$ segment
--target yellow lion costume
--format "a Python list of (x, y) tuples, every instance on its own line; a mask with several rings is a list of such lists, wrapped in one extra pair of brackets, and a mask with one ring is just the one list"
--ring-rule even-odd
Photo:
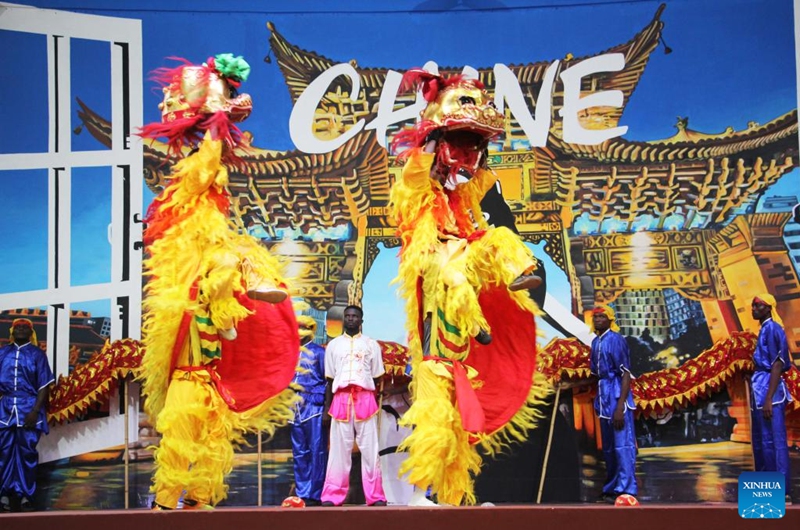
[(391, 192), (392, 212), (402, 244), (398, 283), (406, 304), (412, 371), (412, 406), (401, 421), (415, 429), (402, 445), (410, 454), (400, 470), (417, 489), (411, 504), (428, 505), (423, 496), (428, 487), (442, 504), (475, 504), (473, 477), (478, 474), (482, 459), (474, 445), (479, 444), (491, 455), (513, 440), (523, 440), (527, 430), (535, 426), (536, 407), (550, 391), (536, 370), (536, 305), (526, 291), (539, 285), (541, 279), (531, 274), (536, 262), (531, 252), (511, 230), (487, 226), (479, 202), (498, 178), (486, 165), (488, 140), (502, 132), (504, 118), (487, 99), (482, 83), (459, 76), (446, 79), (421, 70), (411, 70), (404, 76), (405, 86), (418, 85), (429, 103), (415, 127), (398, 135), (394, 145), (411, 147), (397, 157), (406, 163)]
[(155, 452), (154, 488), (156, 509), (175, 509), (184, 495), (183, 509), (213, 507), (228, 495), (224, 480), (232, 466), (235, 444), (242, 442), (244, 432), (272, 431), (292, 419), (296, 393), (289, 388), (298, 359), (299, 345), (297, 325), (279, 263), (256, 239), (237, 233), (229, 219), (228, 172), (223, 162), (232, 159), (241, 134), (232, 121), (242, 121), (250, 112), (250, 98), (245, 94), (233, 97), (232, 90), (245, 80), (250, 68), (244, 60), (224, 53), (199, 66), (187, 65), (156, 71), (156, 79), (164, 84), (163, 122), (143, 127), (143, 138), (167, 137), (171, 153), (180, 154), (184, 145), (196, 149), (175, 164), (169, 186), (156, 198), (147, 215), (145, 272), (147, 279), (144, 302), (143, 337), (145, 349), (140, 376), (145, 397), (145, 409), (162, 438)]

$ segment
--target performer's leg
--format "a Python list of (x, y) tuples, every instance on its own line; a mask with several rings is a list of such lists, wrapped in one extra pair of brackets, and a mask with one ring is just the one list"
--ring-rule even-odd
[(352, 449), (354, 441), (354, 425), (352, 409), (348, 421), (331, 420), (330, 449), (325, 482), (321, 496), (321, 502), (340, 506), (345, 500), (349, 487), (349, 478), (352, 461)]
[[(488, 325), (478, 301), (477, 293), (481, 285), (481, 279), (476, 277), (469, 281), (474, 276), (469, 269), (470, 263), (471, 249), (463, 239), (459, 241), (448, 241), (446, 252), (447, 259), (442, 260), (436, 290), (432, 293), (435, 303), (430, 341), (430, 350), (435, 355), (439, 355), (438, 349), (440, 345), (441, 333), (445, 333), (447, 342), (451, 343), (458, 349), (463, 349), (468, 344), (470, 337), (479, 335), (482, 331), (487, 334)], [(486, 342), (492, 340), (487, 337)]]
[(250, 298), (276, 304), (285, 300), (288, 295), (287, 291), (277, 286), (276, 279), (266, 278), (258, 274), (246, 253), (245, 256), (241, 261), (240, 265), (247, 290), (247, 294)]
[(36, 447), (41, 435), (41, 431), (16, 427), (0, 429), (0, 452), (2, 452), (2, 470), (0, 485), (0, 494), (8, 495), (12, 511), (18, 511), (23, 498), (33, 499), (36, 489), (36, 468), (38, 464), (38, 454)]
[(397, 452), (397, 448), (407, 436), (411, 435), (411, 430), (405, 427), (401, 427), (397, 424), (410, 406), (403, 395), (390, 395), (383, 398), (382, 409), (378, 412), (381, 416), (379, 423), (379, 439), (381, 470), (384, 491), (387, 502), (391, 505), (408, 505), (414, 489), (399, 472), (400, 467), (409, 455), (404, 452)]
[[(752, 427), (754, 431), (757, 424), (758, 430), (755, 438), (759, 441), (758, 445), (758, 449), (760, 453), (760, 463), (757, 462), (756, 471), (777, 471), (776, 451), (777, 447), (774, 427), (776, 412), (778, 407), (773, 404), (773, 417), (770, 422), (764, 418), (762, 410), (756, 410), (754, 414), (758, 419)], [(785, 431), (782, 438), (785, 443)], [(755, 453), (756, 443), (753, 443)]]
[(20, 459), (19, 489), (21, 496), (26, 498), (32, 502), (36, 489), (36, 471), (38, 464), (38, 456), (37, 445), (41, 435), (41, 431), (34, 429), (17, 428), (17, 441)]
[(413, 485), (413, 490), (408, 502), (408, 506), (415, 507), (441, 507), (441, 505), (435, 503), (427, 498), (426, 494), (426, 490), (421, 489)]
[(306, 423), (300, 423), (298, 422), (291, 425), (291, 437), (295, 483), (295, 494), (304, 499), (309, 498), (311, 487), (311, 476), (312, 470), (310, 440), (306, 435)]
[(636, 446), (634, 419), (632, 410), (626, 408), (623, 429), (619, 430), (614, 430), (614, 444), (615, 458), (617, 466), (617, 473), (616, 482), (613, 489), (614, 495), (627, 494), (636, 496), (638, 492), (635, 470), (636, 456), (637, 451)]
[(181, 413), (179, 395), (183, 394), (181, 387), (189, 382), (174, 379), (170, 384), (167, 394), (164, 408), (158, 418), (156, 428), (162, 437), (158, 447), (154, 454), (155, 472), (153, 478), (156, 505), (168, 509), (176, 509), (185, 483), (176, 475), (180, 474), (183, 479), (187, 479), (188, 471), (191, 461), (187, 454), (179, 450), (182, 446), (183, 441), (191, 442), (197, 435), (194, 424)]
[(408, 481), (423, 493), (430, 487), (440, 502), (459, 505), (463, 501), (470, 503), (474, 502), (470, 473), (478, 471), (481, 460), (474, 447), (468, 443), (468, 434), (463, 430), (458, 412), (453, 403), (453, 379), (448, 379), (446, 368), (432, 361), (422, 361), (414, 375), (415, 393), (411, 407), (402, 419), (399, 425), (413, 427), (413, 431), (400, 446), (399, 450), (408, 450), (409, 456), (400, 468), (400, 473), (408, 473)]
[(751, 444), (754, 460), (754, 471), (762, 471), (766, 470), (766, 460), (764, 450), (764, 420), (762, 410), (751, 408)]
[(616, 487), (618, 472), (618, 465), (615, 447), (615, 430), (610, 419), (601, 418), (600, 423), (602, 446), (603, 453), (606, 466), (606, 480), (601, 491), (605, 495), (613, 495)]
[(319, 406), (320, 414), (305, 422), (304, 426), (309, 443), (310, 455), (310, 486), (308, 498), (316, 503), (320, 502), (322, 490), (324, 485), (328, 454), (328, 432), (323, 426), (322, 406)]
[(430, 486), (441, 487), (447, 458), (455, 441), (455, 437), (450, 426), (454, 411), (451, 401), (452, 391), (452, 382), (438, 376), (433, 371), (433, 361), (422, 361), (414, 374), (415, 393), (412, 404), (400, 423), (413, 429), (411, 434), (403, 441), (397, 450), (407, 450), (409, 456), (400, 469), (401, 474), (408, 472), (409, 482), (415, 485), (417, 489), (424, 493)]
[(447, 353), (439, 351), (444, 333), (445, 342), (455, 345), (447, 348), (455, 353), (464, 353), (455, 350), (467, 346), (471, 337), (488, 333), (489, 326), (484, 316), (478, 300), (475, 286), (468, 283), (460, 271), (448, 267), (450, 273), (442, 276), (449, 280), (440, 290), (437, 297), (437, 314), (434, 318), (430, 336), (432, 354)]
[(785, 422), (785, 412), (786, 402), (773, 405), (773, 413), (771, 423), (771, 430), (775, 459), (775, 470), (783, 474), (785, 478), (785, 489), (788, 495), (791, 486), (790, 475), (790, 466), (787, 437), (787, 432)]
[[(190, 379), (176, 378), (171, 381), (164, 408), (158, 418), (156, 429), (163, 435), (155, 456), (154, 491), (156, 495), (155, 503), (164, 508), (175, 509), (184, 489), (193, 491), (196, 484), (217, 482), (220, 477), (199, 462), (217, 461), (212, 467), (224, 467), (227, 460), (229, 469), (233, 450), (222, 447), (209, 447), (211, 432), (225, 432), (225, 428), (220, 426), (218, 416), (213, 409), (219, 406), (224, 406), (211, 385), (196, 379), (203, 376), (193, 374)], [(227, 454), (219, 454), (217, 450), (225, 450)]]
[(537, 266), (532, 253), (516, 234), (505, 227), (489, 228), (481, 238), (469, 244), (470, 283), (477, 286), (481, 283), (507, 285), (513, 291), (536, 288), (541, 282), (540, 278), (530, 273)]
[(429, 356), (430, 354), (431, 341), (432, 325), (432, 318), (431, 314), (427, 314), (423, 322), (423, 335), (421, 339), (422, 345), (422, 350), (423, 356)]
[(473, 476), (478, 474), (481, 463), (481, 458), (477, 451), (476, 446), (470, 443), (470, 434), (462, 427), (460, 414), (456, 411), (452, 428), (456, 440), (454, 449), (455, 457), (447, 465), (444, 476), (444, 483), (441, 489), (436, 492), (439, 503), (453, 505), (466, 504), (471, 505), (475, 503), (474, 486)]
[(16, 453), (15, 435), (16, 427), (4, 427), (0, 429), (0, 496), (7, 496), (9, 497), (15, 493), (11, 488), (11, 485), (14, 481), (14, 476)]
[(231, 422), (225, 418), (229, 411), (227, 406), (211, 385), (204, 385), (203, 389), (208, 392), (206, 402), (210, 412), (206, 417), (202, 431), (205, 436), (197, 441), (205, 448), (203, 452), (197, 452), (192, 464), (190, 481), (186, 484), (185, 507), (197, 509), (215, 505), (227, 496), (228, 487), (225, 483), (225, 478), (232, 469), (234, 453), (232, 439)]
[(386, 502), (385, 494), (383, 489), (379, 456), (379, 450), (377, 424), (377, 414), (363, 421), (355, 422), (356, 440), (361, 455), (362, 483), (366, 504), (371, 506), (377, 502)]

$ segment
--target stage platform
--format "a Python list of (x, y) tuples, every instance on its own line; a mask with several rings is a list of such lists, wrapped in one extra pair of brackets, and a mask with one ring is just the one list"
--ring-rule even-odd
[(649, 530), (752, 530), (756, 528), (800, 528), (800, 505), (788, 506), (784, 518), (759, 523), (739, 517), (736, 503), (690, 504), (673, 505), (663, 504), (634, 507), (621, 507), (587, 504), (557, 505), (506, 505), (490, 507), (426, 508), (388, 507), (375, 508), (358, 506), (337, 508), (222, 508), (214, 511), (154, 512), (146, 510), (49, 511), (24, 514), (0, 514), (0, 529), (5, 530), (195, 530), (243, 530), (256, 529), (285, 530), (363, 528), (374, 530), (505, 530), (515, 529), (564, 530), (583, 528), (594, 530), (618, 530), (622, 528), (643, 528)]

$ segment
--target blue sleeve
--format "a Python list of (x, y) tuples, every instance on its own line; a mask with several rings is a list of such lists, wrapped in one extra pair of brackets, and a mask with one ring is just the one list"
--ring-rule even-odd
[(49, 364), (46, 354), (40, 350), (36, 358), (36, 388), (37, 392), (46, 386), (54, 382), (54, 377)]
[(592, 341), (590, 351), (590, 373), (596, 376), (598, 375), (598, 358), (597, 351), (599, 339), (600, 338), (596, 337)]
[(778, 324), (773, 321), (773, 325), (769, 326), (767, 330), (766, 341), (769, 354), (769, 360), (770, 366), (779, 359), (783, 362), (783, 366), (782, 371), (788, 371), (792, 364), (789, 355), (787, 338), (784, 329)]
[(318, 369), (320, 377), (324, 380), (325, 378), (325, 350), (320, 346), (314, 343), (312, 343), (315, 347), (318, 364)]
[(615, 341), (610, 345), (611, 354), (613, 362), (613, 372), (622, 375), (623, 370), (630, 373), (630, 355), (628, 346), (625, 339), (622, 335), (616, 334), (612, 337)]

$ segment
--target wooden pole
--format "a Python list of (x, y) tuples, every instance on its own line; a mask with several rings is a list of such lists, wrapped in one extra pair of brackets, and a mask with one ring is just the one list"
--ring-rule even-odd
[(262, 463), (262, 433), (260, 430), (257, 435), (257, 444), (258, 448), (257, 457), (257, 466), (258, 488), (258, 497), (257, 506), (261, 507), (262, 505)]
[(754, 407), (751, 401), (751, 382), (749, 377), (745, 377), (745, 388), (746, 400), (747, 404), (746, 406), (750, 417), (749, 418), (750, 425), (751, 461), (753, 466), (753, 470), (756, 470), (755, 462), (755, 458), (753, 448), (753, 415), (759, 413), (758, 409)]
[(380, 447), (381, 424), (382, 422), (382, 407), (384, 384), (384, 380), (382, 376), (378, 388), (378, 407), (377, 428), (379, 440), (379, 449)]
[(129, 456), (129, 404), (128, 385), (127, 376), (122, 380), (121, 389), (123, 393), (124, 413), (124, 497), (124, 508), (129, 509), (129, 464), (130, 460)]
[(561, 384), (557, 388), (553, 408), (549, 430), (547, 443), (544, 458), (540, 480), (536, 503), (540, 505), (546, 476), (547, 468), (554, 430), (555, 419), (558, 412), (559, 398), (560, 400)]

